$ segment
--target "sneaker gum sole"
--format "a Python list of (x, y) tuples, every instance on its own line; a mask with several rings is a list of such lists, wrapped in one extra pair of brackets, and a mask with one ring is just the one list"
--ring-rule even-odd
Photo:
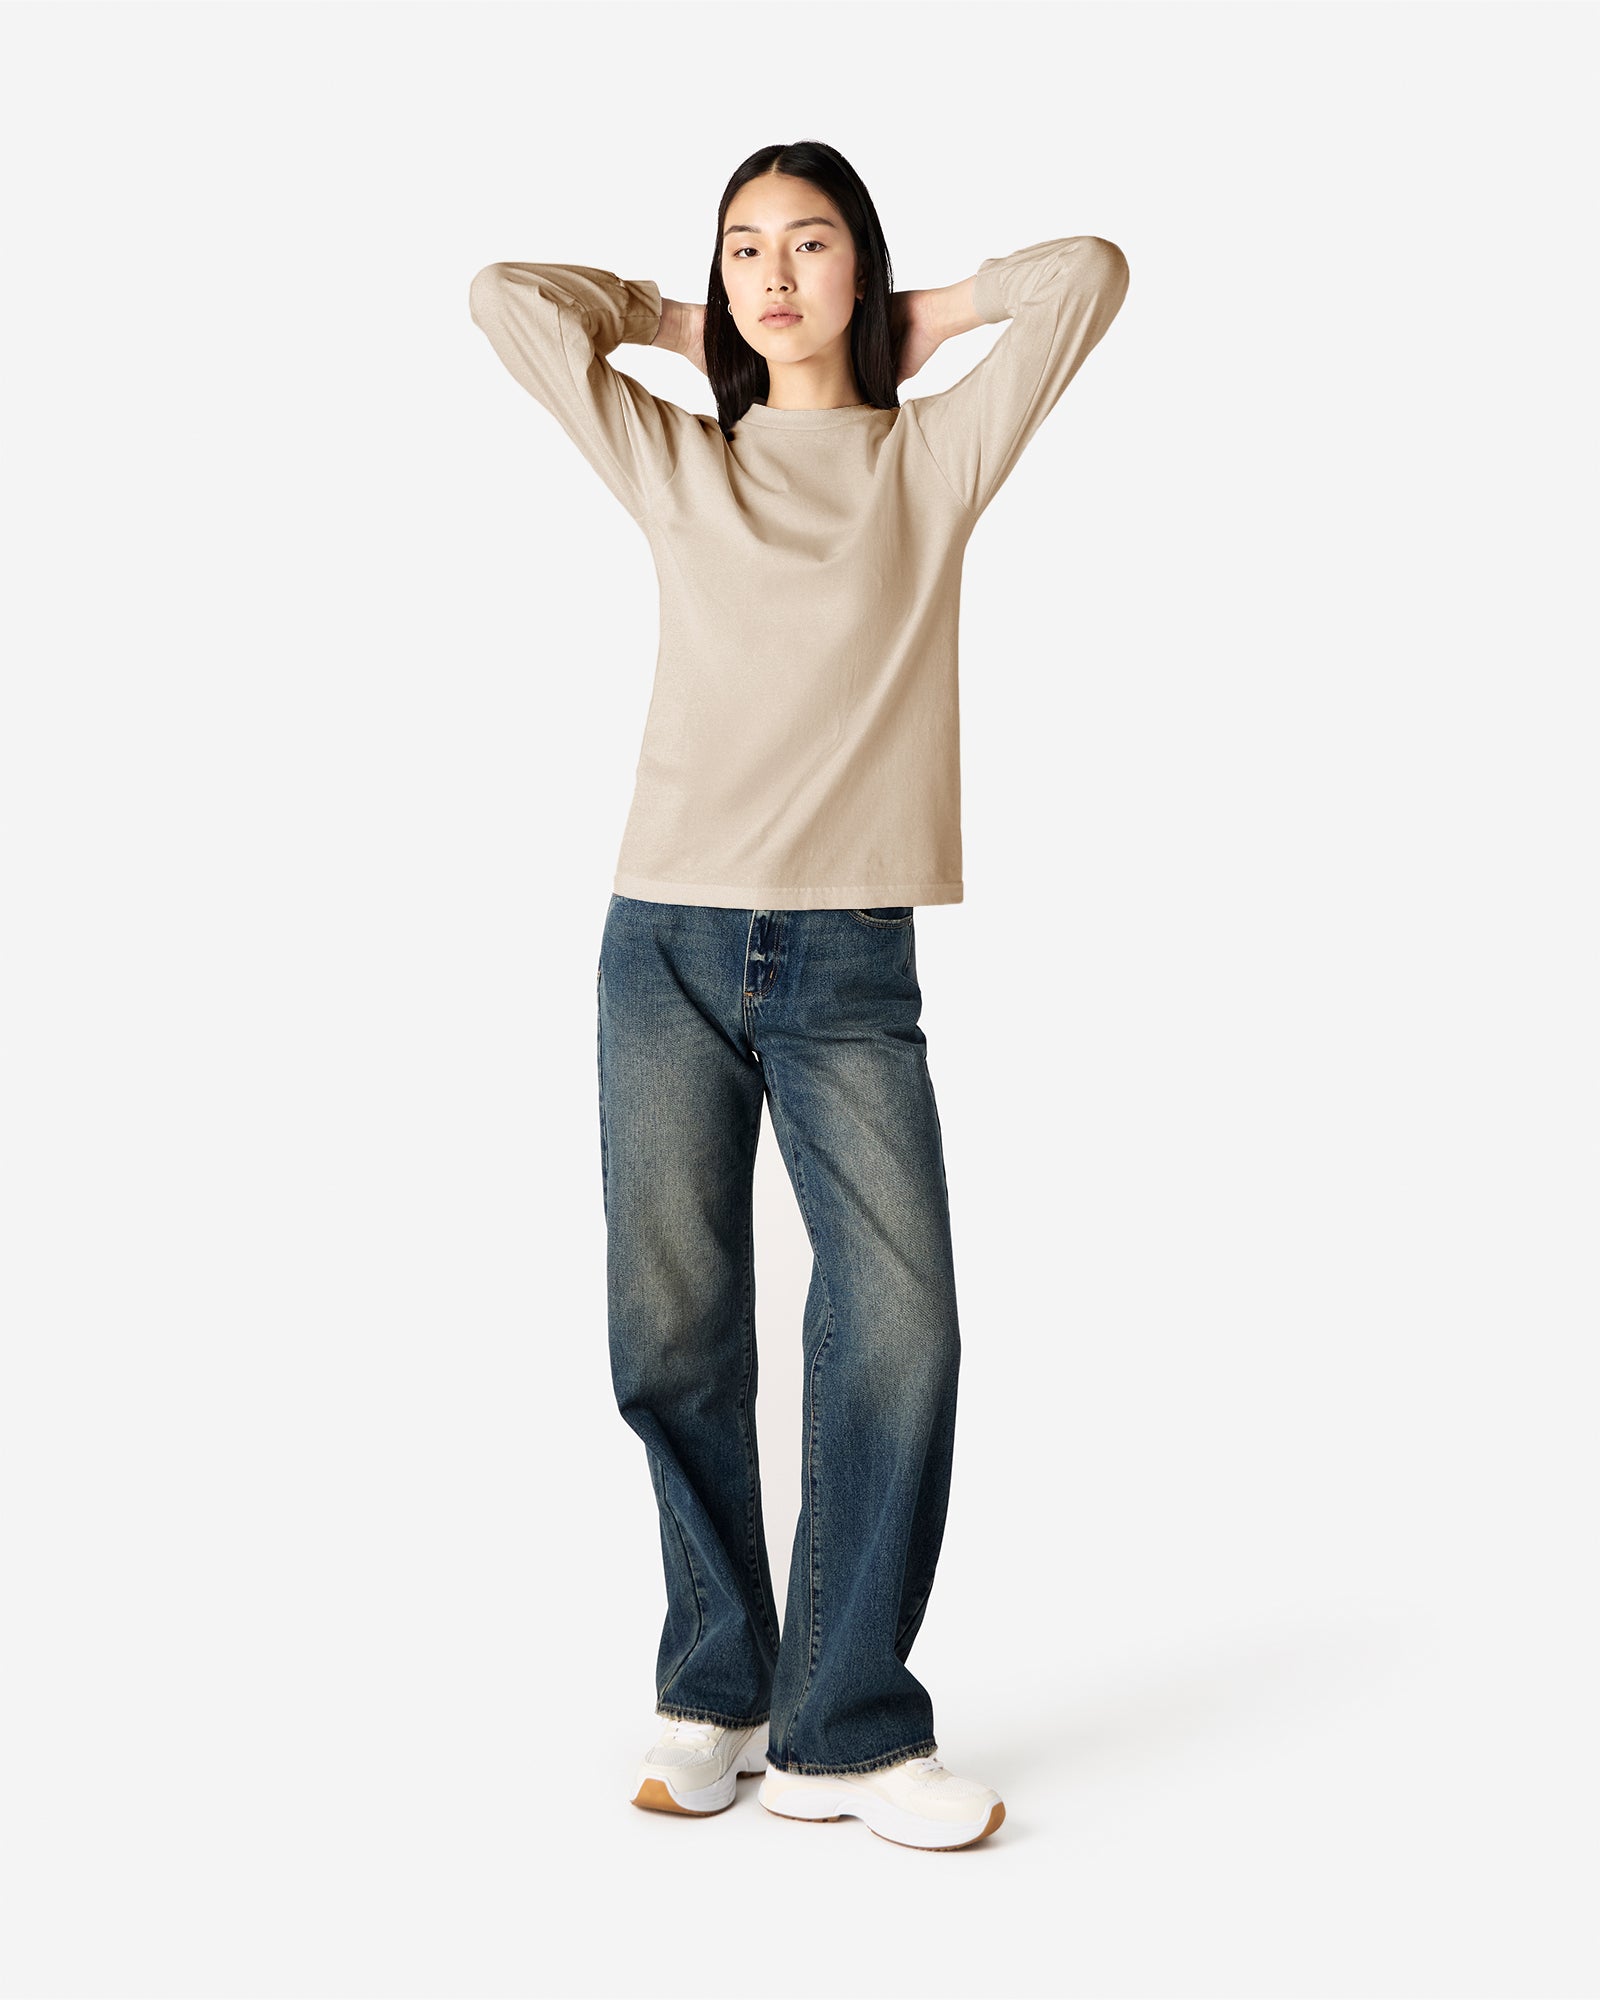
[[(723, 1804), (711, 1808), (701, 1809), (683, 1805), (675, 1798), (663, 1779), (645, 1779), (631, 1803), (641, 1808), (698, 1817), (714, 1816), (731, 1808), (737, 1797), (736, 1787)], [(740, 1770), (736, 1775), (742, 1777), (760, 1774), (756, 1772)]]
[(975, 1844), (994, 1832), (1005, 1819), (1004, 1801), (997, 1801), (990, 1810), (986, 1822), (980, 1829), (954, 1841), (944, 1842), (928, 1842), (901, 1839), (872, 1822), (875, 1813), (891, 1824), (899, 1824), (902, 1833), (911, 1830), (903, 1823), (910, 1817), (883, 1801), (864, 1806), (852, 1804), (841, 1813), (789, 1812), (771, 1804), (764, 1797), (760, 1800), (765, 1809), (777, 1816), (810, 1823), (833, 1823), (844, 1817), (858, 1817), (877, 1836), (917, 1851), (955, 1851)]

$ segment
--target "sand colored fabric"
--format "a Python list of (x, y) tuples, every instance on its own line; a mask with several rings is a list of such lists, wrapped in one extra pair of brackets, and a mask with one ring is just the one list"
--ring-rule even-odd
[[(480, 270), (470, 286), (470, 311), (513, 377), (555, 417), (649, 539), (660, 584), (660, 645), (634, 789), (612, 886), (621, 896), (759, 910), (943, 904), (963, 899), (957, 646), (962, 560), (969, 535), (1041, 423), (1121, 308), (1129, 267), (1115, 243), (1084, 235), (1042, 242), (981, 263), (973, 292), (982, 319), (1011, 322), (980, 362), (953, 387), (885, 409), (868, 405), (818, 411), (750, 407), (726, 440), (716, 420), (654, 395), (607, 359), (620, 344), (652, 342), (662, 313), (658, 285), (585, 266), (503, 261)], [(538, 476), (560, 479), (566, 468), (532, 449)], [(610, 620), (604, 600), (592, 606), (597, 630)]]

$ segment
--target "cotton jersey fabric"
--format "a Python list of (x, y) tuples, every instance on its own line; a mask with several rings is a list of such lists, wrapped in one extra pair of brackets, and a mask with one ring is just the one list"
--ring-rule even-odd
[(622, 343), (652, 344), (663, 312), (659, 285), (589, 266), (501, 261), (483, 268), (470, 283), (470, 312), (513, 377), (555, 417), (649, 539), (660, 586), (660, 645), (630, 809), (613, 880), (614, 892), (644, 901), (761, 910), (940, 904), (963, 900), (958, 675), (960, 584), (966, 541), (1027, 444), (1117, 314), (1128, 287), (1128, 262), (1114, 242), (1083, 235), (1042, 241), (979, 265), (973, 304), (983, 322), (1011, 322), (983, 359), (953, 387), (888, 408), (776, 409), (754, 402), (726, 438), (717, 420), (655, 395), (606, 358)]

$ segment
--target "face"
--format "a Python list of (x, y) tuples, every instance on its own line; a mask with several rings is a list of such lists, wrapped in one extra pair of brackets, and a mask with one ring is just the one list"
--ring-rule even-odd
[[(857, 300), (866, 287), (858, 277), (854, 242), (833, 204), (806, 180), (768, 173), (745, 184), (728, 206), (720, 263), (733, 317), (743, 338), (770, 363), (788, 364), (809, 359), (843, 341), (848, 352), (848, 332)], [(795, 316), (779, 321), (763, 317), (778, 307)]]

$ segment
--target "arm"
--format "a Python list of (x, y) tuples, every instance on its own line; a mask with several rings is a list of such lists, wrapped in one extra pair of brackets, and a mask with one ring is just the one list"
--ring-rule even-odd
[(1082, 236), (1044, 241), (982, 263), (974, 276), (954, 286), (908, 296), (905, 360), (918, 366), (941, 340), (985, 322), (1012, 321), (985, 357), (951, 389), (912, 400), (923, 438), (947, 482), (970, 513), (981, 514), (1012, 471), (1026, 445), (1118, 312), (1129, 285), (1129, 268), (1120, 247), (1099, 237)]
[(663, 327), (663, 302), (658, 286), (650, 280), (624, 280), (607, 271), (585, 266), (505, 262), (488, 265), (471, 280), (470, 312), (513, 377), (553, 414), (635, 520), (642, 518), (672, 474), (677, 450), (675, 424), (684, 414), (608, 363), (607, 355), (621, 343), (654, 344)]

